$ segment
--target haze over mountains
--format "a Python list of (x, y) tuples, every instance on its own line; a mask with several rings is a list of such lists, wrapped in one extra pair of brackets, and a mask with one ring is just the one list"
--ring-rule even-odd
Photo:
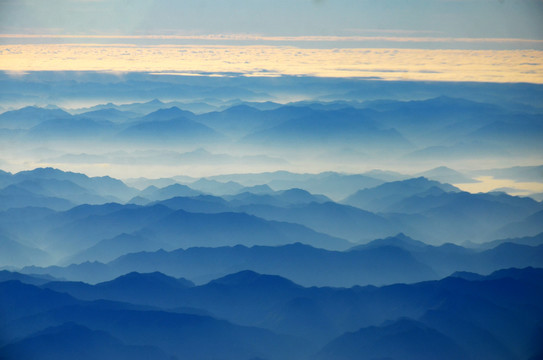
[[(371, 80), (300, 78), (201, 78), (177, 76), (156, 76), (134, 73), (118, 78), (106, 74), (66, 73), (64, 79), (54, 73), (38, 72), (17, 78), (1, 74), (0, 106), (10, 110), (0, 114), (0, 135), (5, 146), (2, 168), (12, 171), (27, 169), (26, 163), (42, 166), (51, 166), (120, 178), (144, 176), (150, 178), (180, 175), (205, 176), (287, 170), (298, 173), (318, 173), (331, 170), (356, 174), (375, 169), (391, 170), (415, 174), (444, 165), (457, 170), (483, 170), (521, 165), (540, 165), (542, 107), (538, 96), (541, 86), (525, 84), (491, 84), (395, 82), (385, 83)], [(470, 175), (455, 180), (470, 181)], [(532, 190), (516, 187), (525, 192)]]
[[(360, 189), (337, 203), (325, 195), (313, 194), (303, 189), (273, 190), (279, 174), (262, 174), (271, 180), (258, 186), (246, 187), (238, 183), (213, 180), (198, 180), (186, 185), (176, 183), (162, 187), (152, 186), (139, 190), (110, 177), (90, 177), (49, 168), (40, 168), (32, 171), (2, 174), (2, 228), (4, 241), (35, 248), (43, 261), (43, 250), (50, 255), (49, 265), (76, 256), (80, 261), (101, 260), (98, 249), (104, 247), (105, 253), (122, 255), (114, 246), (115, 241), (125, 238), (135, 239), (133, 251), (215, 246), (254, 245), (283, 245), (298, 242), (330, 250), (345, 250), (354, 245), (401, 233), (433, 245), (475, 243), (510, 237), (534, 236), (543, 231), (539, 219), (543, 205), (528, 197), (511, 196), (504, 193), (468, 194), (451, 185), (422, 177), (388, 182), (369, 177), (337, 174), (311, 175), (281, 174), (286, 177), (298, 178), (294, 183), (300, 186), (302, 177), (307, 177), (310, 187), (331, 188), (334, 194), (332, 178), (359, 184), (363, 187), (372, 182), (383, 184)], [(31, 265), (13, 258), (10, 265)], [(86, 257), (82, 254), (88, 251), (97, 255)]]
[[(450, 359), (535, 359), (541, 352), (543, 240), (540, 216), (543, 204), (530, 198), (497, 193), (469, 194), (452, 185), (421, 177), (373, 172), (364, 175), (271, 173), (224, 176), (207, 179), (183, 177), (158, 180), (134, 179), (141, 190), (110, 177), (92, 177), (50, 168), (2, 174), (4, 205), (0, 219), (3, 264), (11, 270), (0, 273), (0, 286), (3, 335), (0, 350), (6, 359), (41, 357), (44, 352), (61, 360), (94, 344), (88, 358), (168, 358), (172, 356), (202, 359), (252, 359), (356, 359), (364, 357), (435, 359), (445, 350)], [(300, 188), (273, 190), (291, 184), (319, 188), (337, 196), (332, 179), (349, 186), (359, 183), (360, 189), (340, 201)], [(517, 232), (518, 236), (505, 239), (503, 235)]]
[(540, 359), (543, 353), (543, 157), (541, 86), (525, 84), (383, 82), (363, 79), (273, 78), (205, 78), (135, 75), (33, 73), (16, 77), (2, 73), (0, 92), (0, 143), (0, 359), (72, 359), (75, 352), (88, 359), (240, 359)]

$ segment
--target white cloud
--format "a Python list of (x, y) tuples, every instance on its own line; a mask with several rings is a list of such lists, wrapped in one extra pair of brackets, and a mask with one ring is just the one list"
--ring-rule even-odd
[(237, 73), (249, 76), (310, 75), (329, 77), (377, 77), (390, 80), (521, 82), (543, 83), (543, 51), (527, 50), (506, 51), (480, 50), (367, 49), (306, 49), (289, 46), (181, 46), (173, 45), (155, 46), (71, 44), (60, 45), (44, 44), (40, 45), (20, 45), (0, 46), (1, 57), (0, 70), (17, 72), (49, 70), (53, 71), (76, 70), (123, 72), (137, 71), (142, 72), (217, 75), (229, 73)]

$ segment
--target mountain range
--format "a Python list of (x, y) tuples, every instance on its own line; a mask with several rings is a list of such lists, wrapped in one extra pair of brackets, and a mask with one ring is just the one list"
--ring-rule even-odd
[[(355, 359), (366, 356), (379, 356), (393, 359), (440, 358), (444, 348), (449, 359), (504, 359), (529, 358), (540, 353), (542, 343), (537, 341), (541, 329), (543, 294), (541, 269), (527, 268), (502, 270), (470, 280), (455, 276), (436, 281), (375, 287), (332, 288), (328, 287), (302, 287), (284, 278), (244, 271), (222, 277), (199, 286), (157, 273), (144, 274), (130, 273), (112, 281), (94, 285), (57, 281), (36, 285), (9, 280), (0, 283), (1, 303), (4, 325), (9, 332), (0, 349), (8, 358), (45, 348), (53, 354), (82, 346), (79, 342), (60, 334), (81, 333), (97, 339), (90, 353), (129, 354), (142, 346), (142, 353), (165, 354), (203, 359), (244, 358), (258, 356), (273, 359), (286, 358)], [(164, 296), (152, 296), (149, 289)]]
[[(134, 73), (60, 72), (0, 72), (0, 236), (0, 359), (355, 360), (455, 359), (462, 360), (534, 360), (543, 358), (543, 160), (543, 86), (535, 84), (462, 82), (383, 81), (371, 78), (320, 78), (309, 76), (246, 76), (231, 71), (212, 78), (212, 69), (200, 76)], [(324, 13), (327, 5), (315, 3), (315, 11)], [(395, 53), (385, 49), (382, 53), (394, 59)], [(250, 44), (253, 40), (225, 40)]]
[[(450, 185), (421, 177), (384, 183), (357, 191), (338, 203), (323, 195), (311, 193), (303, 189), (273, 190), (274, 181), (290, 181), (302, 186), (304, 177), (313, 185), (324, 184), (332, 179), (342, 179), (347, 184), (364, 184), (363, 177), (334, 174), (311, 175), (295, 174), (263, 174), (271, 184), (246, 186), (236, 182), (202, 179), (184, 184), (175, 183), (161, 188), (153, 185), (141, 190), (129, 187), (120, 181), (109, 177), (100, 178), (47, 168), (13, 174), (4, 172), (0, 178), (4, 186), (0, 191), (3, 200), (3, 215), (0, 224), (4, 240), (13, 250), (11, 265), (43, 264), (47, 261), (57, 262), (97, 260), (110, 261), (126, 252), (166, 250), (171, 251), (179, 248), (240, 245), (251, 246), (258, 245), (275, 246), (299, 242), (330, 250), (344, 250), (354, 245), (401, 233), (435, 246), (448, 242), (459, 245), (466, 242), (481, 243), (501, 238), (533, 236), (543, 232), (539, 217), (543, 206), (535, 200), (498, 193), (470, 194)], [(26, 258), (17, 254), (16, 246), (30, 249)], [(248, 185), (253, 179), (238, 177), (240, 181)]]
[[(393, 99), (378, 101), (343, 101), (333, 102), (319, 101), (265, 104), (247, 100), (231, 99), (224, 101), (217, 99), (208, 99), (197, 102), (210, 104), (206, 111), (191, 112), (188, 105), (195, 102), (163, 102), (154, 100), (144, 103), (117, 105), (110, 103), (92, 108), (72, 109), (25, 107), (0, 113), (0, 132), (9, 146), (23, 149), (39, 163), (53, 163), (58, 166), (77, 163), (84, 164), (93, 159), (114, 163), (121, 161), (113, 156), (106, 157), (93, 145), (100, 143), (100, 150), (107, 149), (113, 154), (127, 149), (148, 150), (152, 148), (190, 153), (198, 149), (231, 157), (231, 167), (240, 168), (240, 162), (235, 160), (241, 154), (249, 154), (265, 160), (263, 168), (277, 168), (278, 163), (309, 167), (318, 163), (351, 165), (362, 159), (376, 168), (386, 156), (387, 163), (400, 165), (406, 161), (419, 167), (421, 163), (444, 163), (455, 166), (462, 166), (462, 161), (480, 162), (501, 159), (510, 164), (525, 158), (531, 159), (534, 151), (541, 150), (541, 112), (533, 107), (512, 106), (503, 101), (470, 99), (455, 93), (456, 97), (444, 95), (412, 100)], [(436, 180), (470, 182), (474, 179), (441, 170), (440, 174), (430, 173)], [(217, 165), (217, 159), (202, 157), (197, 166)], [(42, 152), (32, 153), (38, 146), (59, 155), (45, 158)], [(145, 162), (132, 155), (129, 162), (132, 166)], [(361, 189), (352, 189), (351, 193), (334, 194), (335, 198), (345, 197)], [(179, 163), (175, 158), (165, 162), (171, 167)], [(417, 170), (415, 174), (429, 175)]]
[[(249, 270), (286, 277), (304, 286), (332, 286), (377, 285), (412, 282), (438, 279), (460, 271), (487, 274), (502, 268), (526, 266), (543, 267), (542, 256), (543, 246), (540, 242), (530, 245), (516, 244), (514, 238), (511, 242), (495, 243), (495, 247), (474, 249), (451, 244), (431, 246), (399, 234), (393, 237), (378, 239), (367, 244), (355, 246), (345, 251), (331, 251), (298, 243), (278, 246), (244, 246), (196, 247), (166, 251), (162, 249), (156, 250), (160, 244), (143, 239), (122, 235), (115, 239), (109, 240), (71, 258), (80, 261), (78, 265), (43, 267), (30, 266), (22, 269), (25, 274), (47, 274), (60, 278), (85, 281), (93, 283), (109, 280), (128, 272), (146, 272), (159, 271), (171, 276), (184, 277), (199, 284), (234, 271)], [(124, 254), (115, 258), (115, 254)]]

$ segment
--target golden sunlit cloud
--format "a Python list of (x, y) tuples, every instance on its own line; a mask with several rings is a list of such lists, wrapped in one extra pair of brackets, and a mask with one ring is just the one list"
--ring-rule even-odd
[(507, 191), (512, 195), (526, 196), (532, 193), (539, 193), (543, 192), (543, 183), (535, 182), (519, 182), (509, 179), (496, 179), (491, 176), (482, 176), (475, 179), (479, 182), (466, 184), (454, 184), (461, 189), (472, 193), (487, 192), (502, 188), (516, 189)]
[(238, 74), (248, 76), (278, 76), (282, 75), (336, 77), (376, 77), (388, 80), (515, 82), (543, 83), (543, 51), (531, 50), (433, 50), (411, 49), (307, 49), (283, 46), (205, 46), (151, 45), (147, 46), (125, 45), (61, 44), (44, 44), (22, 45), (0, 45), (0, 70), (12, 72), (39, 71), (73, 71), (143, 72), (181, 74)]

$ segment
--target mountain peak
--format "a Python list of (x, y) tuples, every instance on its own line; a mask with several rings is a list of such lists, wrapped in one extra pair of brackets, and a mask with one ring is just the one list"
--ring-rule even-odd
[(98, 284), (103, 287), (118, 286), (130, 286), (139, 287), (144, 286), (148, 287), (153, 284), (157, 285), (162, 284), (170, 285), (176, 287), (191, 287), (195, 285), (188, 280), (182, 278), (178, 279), (171, 277), (160, 272), (156, 271), (156, 272), (147, 273), (131, 272), (121, 276), (113, 280)]
[(228, 275), (218, 279), (214, 280), (209, 283), (211, 285), (240, 286), (248, 286), (255, 287), (253, 286), (263, 285), (268, 288), (270, 287), (283, 286), (298, 286), (294, 284), (294, 283), (287, 279), (276, 275), (268, 275), (260, 274), (250, 270), (245, 270), (240, 272)]
[(167, 108), (162, 108), (148, 114), (143, 117), (142, 120), (147, 121), (156, 121), (160, 120), (163, 121), (167, 120), (171, 120), (182, 117), (190, 117), (194, 114), (186, 110), (182, 110), (175, 106)]
[(253, 282), (261, 276), (261, 275), (253, 271), (249, 270), (245, 270), (234, 274), (231, 274), (226, 276), (212, 281), (212, 283), (218, 284), (229, 285), (236, 285), (249, 283)]
[(413, 239), (403, 233), (398, 233), (397, 235), (381, 239), (377, 239), (370, 242), (366, 244), (360, 245), (355, 246), (350, 249), (351, 251), (355, 250), (361, 250), (369, 248), (373, 248), (385, 246), (391, 246), (410, 249), (416, 248), (420, 249), (429, 246), (423, 242)]

